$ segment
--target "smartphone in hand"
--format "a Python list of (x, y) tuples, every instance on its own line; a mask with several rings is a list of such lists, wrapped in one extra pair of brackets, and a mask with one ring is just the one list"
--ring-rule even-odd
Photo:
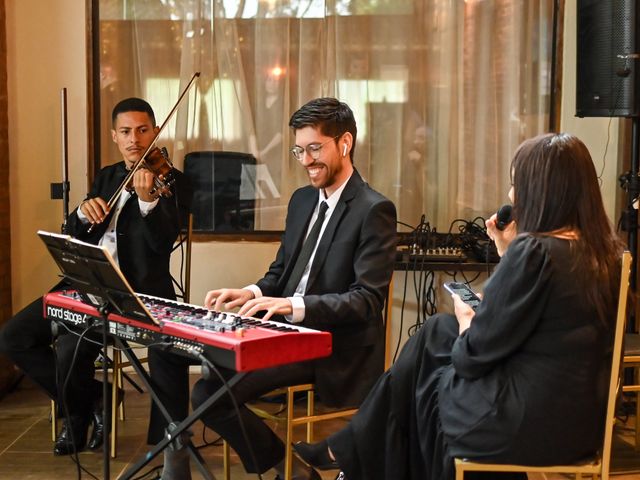
[(471, 290), (469, 286), (463, 283), (457, 282), (448, 282), (444, 284), (444, 288), (448, 291), (453, 294), (454, 293), (460, 296), (461, 300), (475, 310), (482, 300)]

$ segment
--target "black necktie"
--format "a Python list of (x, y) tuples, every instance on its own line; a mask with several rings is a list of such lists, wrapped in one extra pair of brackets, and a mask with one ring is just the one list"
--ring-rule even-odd
[(301, 280), (304, 271), (314, 250), (318, 240), (328, 206), (327, 202), (322, 202), (320, 205), (318, 216), (312, 228), (304, 242), (290, 276), (281, 296), (286, 297), (292, 296)]

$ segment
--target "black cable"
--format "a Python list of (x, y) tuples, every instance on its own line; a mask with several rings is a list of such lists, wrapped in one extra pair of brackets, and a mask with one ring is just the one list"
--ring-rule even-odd
[[(434, 272), (426, 269), (426, 256), (422, 256), (420, 268), (414, 264), (414, 286), (417, 302), (417, 317), (415, 322), (407, 330), (408, 335), (411, 336), (424, 324), (429, 316), (435, 312), (435, 304), (433, 301), (433, 294), (434, 296), (433, 285), (435, 276)], [(416, 274), (418, 278), (416, 283)]]
[[(428, 266), (428, 255), (430, 249), (451, 249), (455, 251), (471, 253), (486, 265), (487, 277), (491, 272), (491, 248), (494, 244), (490, 239), (486, 231), (486, 220), (481, 215), (469, 220), (459, 218), (452, 220), (447, 233), (441, 234), (427, 222), (424, 213), (418, 224), (411, 232), (403, 233), (403, 239), (409, 238), (409, 254), (404, 265), (405, 269), (405, 275), (400, 320), (400, 332), (393, 358), (395, 362), (401, 345), (404, 326), (404, 312), (406, 305), (409, 270), (413, 271), (412, 278), (413, 288), (417, 303), (416, 321), (408, 327), (407, 334), (411, 336), (437, 311), (435, 282), (436, 278), (435, 272), (426, 270)], [(475, 282), (483, 272), (476, 272), (470, 279), (462, 269), (442, 272), (457, 281), (459, 275), (467, 284)], [(398, 222), (398, 224), (411, 227), (408, 223)], [(406, 240), (402, 241), (403, 246)]]
[(435, 272), (429, 271), (426, 275), (424, 286), (422, 307), (423, 309), (423, 323), (431, 316), (436, 313), (436, 305), (435, 294), (436, 294), (434, 286), (435, 280)]
[(403, 226), (410, 228), (410, 229), (415, 230), (416, 227), (413, 226), (407, 223), (397, 220), (396, 219), (396, 223)]
[(143, 480), (147, 477), (152, 474), (156, 475), (148, 480), (158, 480), (161, 478), (160, 471), (163, 467), (162, 465), (158, 465), (151, 468), (151, 469), (137, 477), (134, 477), (130, 480)]
[[(139, 350), (146, 349), (150, 347), (169, 347), (174, 345), (173, 342), (154, 342), (138, 346), (128, 348), (131, 350)], [(62, 321), (59, 325), (63, 326), (69, 334), (80, 336), (80, 334), (66, 325)], [(102, 342), (97, 341), (90, 338), (85, 338), (82, 340), (101, 346), (103, 346)], [(117, 351), (124, 352), (127, 350), (120, 348), (115, 345), (111, 345), (112, 349)]]
[(417, 257), (414, 262), (413, 275), (413, 284), (414, 294), (416, 298), (417, 302), (417, 316), (416, 320), (411, 328), (416, 328), (417, 325), (421, 324), (421, 309), (420, 307), (422, 302), (421, 293), (421, 289), (423, 273), (424, 261), (424, 255), (419, 269)]
[[(76, 357), (77, 347), (82, 338), (90, 329), (86, 329), (80, 336), (76, 345), (70, 366), (68, 370), (60, 392), (59, 391), (60, 402), (64, 415), (65, 421), (70, 422), (70, 415), (66, 401), (66, 387), (75, 362)], [(82, 473), (77, 451), (74, 451), (70, 457), (76, 465), (77, 478), (81, 480)], [(55, 369), (56, 390), (60, 384), (59, 372), (57, 367), (58, 363), (56, 354), (57, 350), (54, 344), (53, 352)], [(75, 445), (75, 440), (73, 430), (69, 425), (69, 431), (72, 445)]]
[(186, 260), (186, 255), (184, 247), (184, 244), (187, 239), (187, 234), (183, 235), (183, 220), (180, 214), (180, 208), (178, 200), (177, 190), (174, 197), (177, 215), (178, 225), (178, 245), (172, 249), (171, 253), (180, 247), (180, 269), (179, 267), (180, 283), (170, 274), (172, 284), (178, 288), (183, 300), (186, 292), (185, 293), (186, 288), (183, 281), (184, 277), (184, 271)]
[(402, 338), (403, 327), (404, 321), (404, 313), (406, 301), (407, 286), (408, 282), (409, 266), (409, 262), (407, 262), (405, 272), (405, 276), (403, 288), (403, 294), (402, 298), (400, 320), (399, 333), (397, 342), (393, 357), (392, 363), (395, 363), (397, 356), (399, 352)]
[[(258, 464), (252, 444), (249, 439), (244, 423), (240, 414), (239, 406), (232, 391), (223, 375), (219, 371), (214, 364), (207, 359), (202, 353), (195, 350), (194, 348), (189, 351), (198, 358), (212, 370), (214, 371), (224, 386), (228, 395), (231, 400), (237, 416), (242, 434), (247, 445), (253, 463), (255, 468), (258, 469)], [(263, 480), (261, 474), (257, 473), (258, 479)]]
[(468, 279), (465, 274), (466, 273), (462, 271), (458, 273), (460, 273), (464, 280), (464, 283), (469, 284), (470, 284), (476, 281), (480, 276), (482, 272), (476, 272), (475, 276), (471, 279)]
[(217, 446), (221, 445), (222, 438), (223, 437), (219, 436), (215, 439), (212, 441), (208, 441), (206, 438), (206, 433), (209, 429), (205, 424), (202, 430), (202, 440), (203, 444), (199, 446), (196, 446), (196, 449), (199, 449), (207, 447), (212, 445)]
[(604, 185), (603, 184), (602, 176), (604, 172), (606, 165), (606, 157), (608, 149), (610, 142), (610, 130), (613, 117), (611, 116), (608, 123), (607, 130), (607, 136), (606, 140), (605, 147), (602, 159), (602, 167), (597, 177), (600, 186)]
[[(70, 365), (64, 381), (62, 385), (61, 398), (62, 407), (65, 415), (66, 421), (69, 422), (69, 431), (72, 445), (76, 446), (77, 445), (74, 437), (73, 428), (71, 428), (69, 412), (66, 399), (66, 394), (69, 381), (76, 362), (80, 344), (85, 338), (85, 337), (93, 327), (88, 325), (80, 334), (74, 350)], [(83, 471), (96, 480), (100, 480), (88, 470), (81, 465), (78, 454), (78, 450), (74, 448), (74, 452), (70, 456), (76, 465), (78, 480), (82, 479), (82, 473)], [(56, 386), (57, 388), (59, 378), (59, 374), (57, 366), (56, 348), (53, 348), (54, 355)]]
[[(602, 159), (602, 167), (597, 177), (600, 187), (603, 183), (602, 176), (604, 172), (606, 165), (606, 157), (608, 149), (610, 142), (610, 129), (613, 119), (615, 115), (615, 111), (618, 106), (618, 103), (621, 98), (623, 88), (622, 88), (621, 84), (616, 90), (614, 99), (612, 107), (609, 112), (609, 120), (607, 128), (607, 137), (603, 154)], [(622, 82), (623, 76), (619, 79), (613, 79), (619, 81), (617, 82)], [(610, 58), (614, 58), (615, 52), (611, 52), (612, 57)], [(611, 42), (611, 48), (613, 49), (614, 42)]]

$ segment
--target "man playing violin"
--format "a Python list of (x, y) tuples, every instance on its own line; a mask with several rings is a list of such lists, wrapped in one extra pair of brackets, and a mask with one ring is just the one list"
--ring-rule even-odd
[[(135, 291), (165, 298), (176, 299), (169, 268), (170, 254), (182, 226), (186, 224), (192, 193), (187, 181), (178, 170), (171, 170), (175, 183), (170, 187), (172, 196), (165, 197), (154, 194), (155, 173), (143, 168), (137, 169), (131, 181), (130, 189), (122, 192), (109, 209), (108, 202), (154, 140), (158, 131), (153, 110), (147, 102), (138, 98), (129, 98), (117, 103), (112, 112), (112, 137), (124, 160), (104, 168), (97, 174), (88, 196), (69, 217), (67, 233), (81, 240), (106, 247)], [(102, 418), (102, 384), (94, 379), (94, 362), (100, 351), (100, 342), (79, 341), (78, 332), (66, 330), (54, 339), (50, 323), (44, 320), (42, 298), (39, 298), (12, 317), (0, 332), (0, 352), (7, 354), (25, 373), (53, 399), (62, 405), (63, 427), (55, 443), (54, 455), (67, 455), (83, 449), (87, 444), (89, 426), (94, 425), (88, 444), (89, 449), (99, 448), (104, 440), (104, 425), (109, 423)], [(69, 288), (63, 281), (54, 290)]]

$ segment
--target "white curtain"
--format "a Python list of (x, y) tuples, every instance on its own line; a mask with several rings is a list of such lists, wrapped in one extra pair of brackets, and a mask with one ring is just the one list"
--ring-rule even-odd
[[(159, 142), (169, 147), (174, 162), (179, 168), (186, 153), (199, 150), (222, 150), (250, 152), (257, 158), (255, 230), (281, 230), (289, 194), (306, 182), (305, 172), (289, 154), (292, 136), (287, 125), (292, 112), (311, 98), (333, 95), (352, 106), (359, 127), (354, 165), (371, 185), (394, 201), (399, 220), (415, 226), (423, 215), (439, 231), (447, 231), (452, 220), (487, 216), (508, 199), (510, 158), (521, 140), (546, 130), (548, 124), (553, 0), (291, 0), (100, 0), (101, 120), (110, 123), (110, 111), (117, 100), (132, 95), (145, 97), (155, 109), (160, 124), (195, 71), (202, 74)], [(108, 123), (102, 125), (103, 164), (118, 159), (110, 139)]]

